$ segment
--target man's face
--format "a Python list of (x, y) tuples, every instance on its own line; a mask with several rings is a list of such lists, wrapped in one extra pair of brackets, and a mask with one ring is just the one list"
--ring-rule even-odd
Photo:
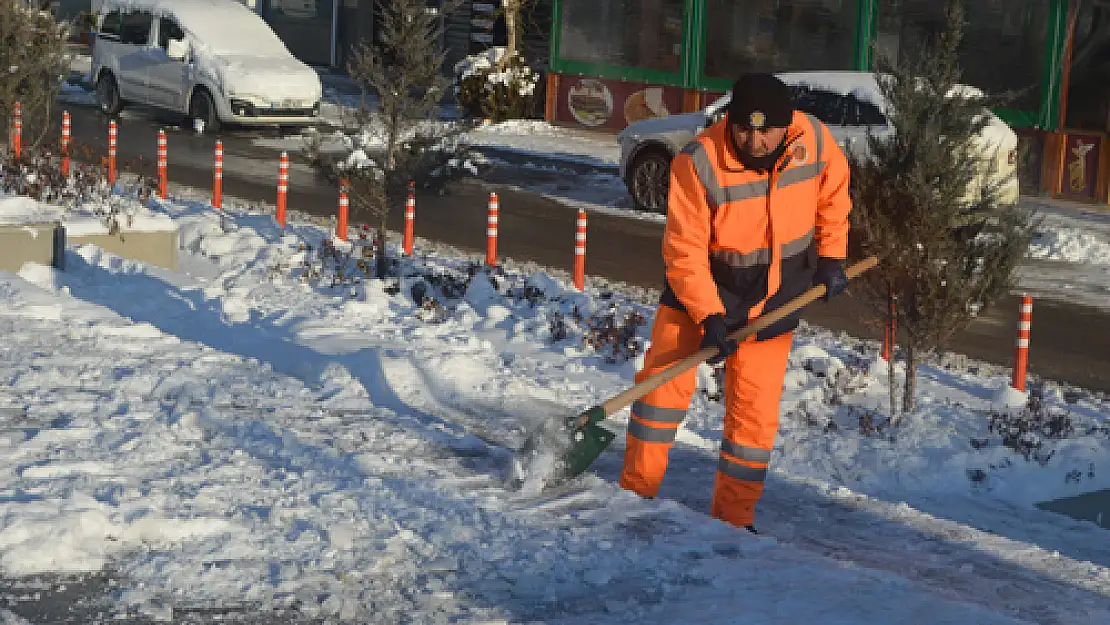
[(782, 127), (771, 127), (759, 129), (734, 124), (730, 126), (737, 148), (751, 156), (757, 158), (765, 156), (771, 153), (783, 143), (787, 129)]

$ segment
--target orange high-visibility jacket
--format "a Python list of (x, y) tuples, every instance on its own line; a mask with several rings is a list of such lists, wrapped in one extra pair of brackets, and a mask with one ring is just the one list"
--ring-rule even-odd
[[(851, 208), (848, 161), (825, 125), (807, 113), (795, 112), (786, 136), (786, 149), (772, 172), (758, 172), (744, 167), (737, 159), (729, 133), (727, 116), (694, 138), (672, 162), (667, 220), (663, 240), (663, 253), (666, 266), (666, 285), (660, 303), (683, 310), (698, 324), (712, 314), (723, 313), (731, 330), (786, 303), (811, 287), (818, 256), (843, 259), (847, 253), (848, 217)], [(757, 334), (763, 340), (795, 329), (799, 321), (796, 313)]]

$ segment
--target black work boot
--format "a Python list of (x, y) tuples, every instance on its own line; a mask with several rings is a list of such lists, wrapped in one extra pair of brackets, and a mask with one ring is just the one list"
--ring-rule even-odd
[(754, 525), (748, 525), (744, 527), (745, 530), (754, 535), (759, 535), (759, 533), (756, 529)]

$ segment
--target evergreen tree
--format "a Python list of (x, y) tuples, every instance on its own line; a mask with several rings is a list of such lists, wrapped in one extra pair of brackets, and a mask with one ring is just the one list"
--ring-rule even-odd
[(0, 69), (0, 123), (3, 127), (0, 131), (0, 155), (9, 144), (15, 105), (20, 103), (23, 123), (22, 142), (25, 149), (37, 147), (45, 140), (55, 113), (55, 101), (68, 70), (65, 43), (70, 24), (56, 22), (50, 13), (38, 10), (33, 3), (9, 1), (0, 2)]
[[(929, 52), (910, 62), (876, 58), (880, 90), (888, 106), (887, 114), (893, 133), (868, 136), (866, 154), (852, 156), (853, 228), (864, 253), (877, 255), (881, 264), (863, 277), (863, 293), (876, 317), (885, 320), (890, 296), (897, 298), (896, 327), (907, 365), (900, 411), (907, 414), (915, 409), (916, 368), (923, 354), (944, 349), (950, 338), (1011, 287), (1014, 270), (1025, 254), (1035, 225), (1031, 211), (1000, 201), (1001, 178), (994, 164), (996, 146), (989, 146), (980, 134), (989, 121), (984, 108), (999, 101), (960, 85), (959, 48), (965, 23), (962, 2), (948, 0), (946, 25)], [(894, 375), (890, 375), (892, 420), (898, 421)]]
[[(452, 172), (459, 173), (466, 148), (461, 139), (465, 132), (475, 127), (473, 120), (447, 118), (444, 104), (451, 82), (442, 72), (445, 54), (440, 45), (442, 30), (441, 15), (456, 9), (460, 0), (446, 0), (437, 11), (429, 9), (425, 0), (376, 0), (382, 18), (378, 41), (362, 41), (353, 51), (348, 66), (350, 76), (372, 100), (366, 97), (353, 119), (359, 132), (353, 137), (348, 158), (334, 166), (334, 175), (348, 182), (352, 214), (363, 214), (377, 220), (376, 236), (377, 250), (376, 277), (385, 277), (388, 265), (386, 256), (387, 220), (392, 206), (401, 204), (411, 181), (422, 187), (443, 186)], [(310, 155), (318, 151), (318, 146), (310, 141), (308, 147)]]

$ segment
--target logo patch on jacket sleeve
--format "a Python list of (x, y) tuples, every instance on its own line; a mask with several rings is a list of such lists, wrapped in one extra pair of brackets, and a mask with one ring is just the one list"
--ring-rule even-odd
[(805, 164), (808, 158), (808, 149), (804, 144), (798, 143), (792, 147), (791, 156), (791, 162), (798, 165)]

